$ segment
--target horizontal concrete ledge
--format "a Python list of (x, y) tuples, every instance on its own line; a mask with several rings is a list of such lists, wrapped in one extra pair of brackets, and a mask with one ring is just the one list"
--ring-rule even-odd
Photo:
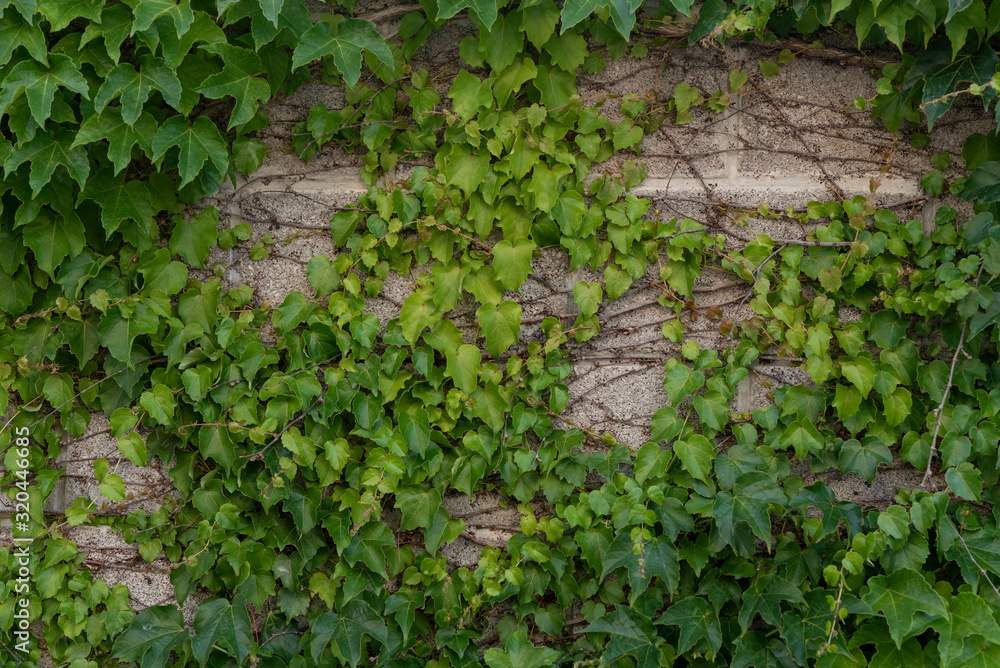
[[(822, 201), (834, 199), (827, 186), (811, 178), (738, 177), (702, 179), (651, 176), (630, 192), (638, 196), (655, 199), (663, 198), (673, 194), (703, 199), (707, 205), (713, 200), (707, 196), (706, 188), (711, 189), (716, 198), (734, 196), (742, 200), (750, 196), (758, 203), (794, 202), (802, 206), (810, 198)], [(356, 168), (351, 167), (279, 176), (261, 175), (242, 181), (235, 190), (230, 186), (221, 189), (216, 197), (244, 199), (257, 194), (360, 195), (369, 189), (360, 178)], [(877, 189), (877, 198), (882, 199), (889, 197), (902, 198), (918, 196), (920, 189), (917, 180), (886, 178)], [(870, 178), (849, 177), (837, 179), (836, 186), (847, 196), (870, 195)], [(390, 174), (390, 182), (396, 179)]]

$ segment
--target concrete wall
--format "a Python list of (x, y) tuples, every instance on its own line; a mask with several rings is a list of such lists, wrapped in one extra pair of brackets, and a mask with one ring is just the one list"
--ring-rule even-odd
[[(960, 166), (961, 139), (973, 131), (987, 132), (993, 125), (976, 107), (958, 107), (940, 120), (926, 148), (911, 149), (906, 136), (895, 137), (851, 105), (855, 98), (874, 96), (874, 80), (866, 69), (833, 61), (798, 58), (769, 81), (750, 83), (754, 90), (721, 115), (698, 113), (688, 126), (665, 126), (645, 139), (643, 155), (650, 177), (634, 193), (652, 199), (664, 219), (689, 216), (726, 235), (728, 246), (739, 247), (759, 232), (782, 238), (804, 238), (808, 230), (800, 225), (752, 217), (745, 227), (732, 223), (732, 208), (804, 206), (808, 201), (867, 194), (891, 150), (891, 166), (875, 196), (881, 206), (894, 205), (901, 218), (922, 218), (936, 205), (921, 198), (917, 182), (931, 152), (948, 151)], [(336, 255), (327, 228), (331, 215), (367, 189), (358, 177), (359, 157), (326, 147), (306, 165), (287, 150), (291, 123), (267, 127), (262, 138), (273, 148), (259, 171), (206, 201), (222, 212), (222, 226), (250, 222), (255, 242), (266, 233), (295, 238), (262, 261), (251, 262), (235, 249), (219, 255), (218, 260), (235, 263), (225, 279), (252, 286), (258, 299), (279, 303), (293, 289), (310, 294), (304, 263), (315, 254)], [(651, 415), (666, 402), (662, 392), (663, 363), (677, 348), (662, 337), (660, 323), (674, 314), (655, 304), (658, 292), (641, 280), (617, 302), (601, 308), (602, 334), (578, 348), (568, 417), (579, 424), (610, 432), (635, 449), (647, 441)], [(777, 54), (750, 45), (728, 46), (725, 51), (700, 47), (652, 52), (645, 60), (621, 59), (600, 73), (579, 78), (580, 96), (672, 91), (675, 84), (685, 80), (708, 94), (727, 87), (729, 72), (737, 67), (756, 73), (758, 59), (774, 60)], [(79, 543), (96, 574), (110, 583), (128, 585), (135, 610), (173, 600), (166, 562), (147, 564), (120, 537), (98, 528), (67, 529), (67, 536)], [(95, 457), (119, 457), (104, 418), (95, 418), (83, 439), (67, 440), (58, 464), (68, 470), (51, 503), (56, 511), (78, 496), (101, 500), (90, 466)], [(445, 551), (454, 565), (475, 565), (482, 545), (501, 545), (518, 527), (517, 511), (476, 512), (497, 506), (497, 498), (467, 499), (458, 495), (447, 502), (454, 513), (467, 515), (468, 531)], [(578, 280), (594, 280), (586, 271), (568, 273), (565, 255), (547, 250), (535, 264), (535, 277), (522, 288), (525, 319), (569, 312), (573, 305), (568, 292)], [(840, 499), (881, 506), (890, 504), (897, 487), (918, 485), (920, 473), (897, 461), (868, 486), (857, 475), (823, 474)], [(764, 356), (738, 394), (735, 410), (743, 411), (769, 402), (769, 391), (783, 383), (808, 383), (808, 375), (793, 362)], [(750, 286), (708, 269), (695, 287), (698, 307), (721, 306), (725, 318), (747, 318), (752, 315), (743, 298)], [(472, 27), (458, 22), (430, 40), (417, 59), (448, 86), (459, 65), (457, 42)], [(342, 105), (340, 92), (313, 81), (288, 98), (275, 99), (266, 109), (273, 120), (302, 120), (312, 104)], [(170, 480), (158, 466), (138, 470), (124, 460), (119, 471), (141, 503), (151, 506), (171, 491)], [(396, 315), (411, 286), (410, 277), (389, 276), (383, 297), (368, 302), (383, 323)], [(718, 321), (683, 317), (686, 332), (703, 347), (725, 348), (727, 342), (718, 334)], [(472, 307), (460, 304), (455, 316), (473, 321)], [(401, 179), (412, 166), (404, 165), (388, 178)], [(191, 598), (185, 608), (189, 620), (198, 599)], [(0, 541), (10, 538), (9, 522), (4, 522)], [(807, 483), (818, 477), (800, 466)], [(391, 21), (379, 26), (388, 35), (395, 27)], [(858, 317), (845, 308), (842, 318)]]

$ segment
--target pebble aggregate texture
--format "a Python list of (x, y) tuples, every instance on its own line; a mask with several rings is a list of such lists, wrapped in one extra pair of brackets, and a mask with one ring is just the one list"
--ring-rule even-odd
[[(894, 207), (901, 219), (919, 218), (932, 230), (934, 209), (942, 203), (922, 198), (918, 182), (932, 152), (950, 152), (955, 177), (963, 164), (960, 141), (971, 132), (988, 132), (992, 124), (979, 107), (957, 105), (935, 125), (928, 146), (913, 150), (905, 134), (894, 136), (851, 103), (858, 97), (873, 97), (876, 82), (866, 68), (834, 60), (799, 58), (783, 66), (776, 77), (750, 86), (752, 90), (720, 115), (700, 111), (686, 126), (666, 125), (645, 138), (641, 158), (649, 167), (648, 179), (632, 192), (651, 200), (663, 220), (687, 216), (726, 236), (727, 246), (737, 248), (762, 232), (774, 238), (805, 239), (809, 227), (751, 216), (743, 225), (732, 222), (738, 211), (755, 211), (764, 202), (776, 211), (818, 200), (867, 195), (891, 151), (891, 165), (875, 195), (877, 205)], [(259, 170), (203, 202), (220, 210), (220, 226), (250, 222), (254, 237), (239, 250), (224, 251), (209, 259), (230, 265), (224, 280), (253, 287), (257, 301), (279, 304), (291, 290), (313, 295), (306, 277), (306, 262), (315, 255), (337, 255), (328, 230), (331, 215), (368, 189), (359, 179), (359, 157), (327, 146), (306, 165), (289, 149), (291, 123), (274, 123), (261, 136), (272, 149)], [(646, 281), (638, 281), (621, 299), (601, 307), (602, 334), (576, 348), (568, 418), (580, 425), (607, 431), (634, 449), (648, 440), (651, 417), (666, 401), (662, 388), (664, 361), (679, 348), (662, 337), (661, 324), (676, 315), (657, 304), (655, 266)], [(776, 52), (741, 44), (719, 49), (695, 46), (639, 59), (619, 58), (598, 74), (579, 76), (580, 97), (655, 91), (667, 96), (683, 80), (707, 94), (727, 87), (731, 69), (757, 70), (757, 59), (775, 61)], [(80, 545), (97, 577), (128, 586), (135, 610), (174, 600), (166, 562), (147, 563), (115, 533), (79, 526), (66, 534)], [(576, 281), (601, 278), (585, 269), (569, 272), (566, 254), (547, 250), (533, 261), (533, 274), (514, 298), (524, 303), (523, 341), (538, 334), (537, 323), (547, 315), (570, 315), (575, 308), (571, 293)], [(454, 515), (465, 517), (468, 530), (444, 551), (454, 566), (475, 566), (483, 545), (503, 546), (518, 529), (518, 511), (498, 508), (499, 499), (484, 494), (478, 497), (448, 496), (446, 504)], [(104, 418), (96, 416), (85, 436), (64, 446), (58, 464), (66, 470), (49, 506), (56, 511), (82, 496), (102, 501), (90, 462), (103, 456), (116, 463), (119, 455)], [(870, 486), (855, 474), (797, 470), (807, 484), (822, 478), (840, 499), (885, 507), (899, 487), (917, 487), (921, 473), (898, 461), (882, 468)], [(798, 361), (764, 356), (740, 389), (732, 410), (743, 412), (768, 403), (776, 386), (810, 382)], [(473, 24), (456, 20), (432, 37), (414, 59), (441, 83), (442, 100), (461, 65), (457, 45)], [(697, 310), (719, 305), (725, 318), (752, 318), (746, 295), (750, 286), (707, 268), (694, 288)], [(273, 121), (301, 121), (312, 105), (343, 106), (340, 91), (313, 80), (290, 97), (274, 99), (265, 109)], [(124, 459), (116, 464), (128, 490), (151, 509), (164, 494), (176, 493), (159, 465), (139, 469)], [(389, 275), (382, 297), (369, 300), (369, 309), (384, 323), (398, 315), (414, 277)], [(681, 316), (686, 335), (703, 347), (726, 348), (717, 320), (686, 314)], [(256, 262), (244, 257), (252, 244), (269, 232), (290, 242), (275, 244), (268, 258)], [(475, 322), (474, 304), (460, 302), (453, 316), (458, 324)], [(401, 181), (414, 165), (402, 165), (386, 178)], [(199, 598), (190, 597), (183, 608), (189, 624)], [(11, 539), (9, 519), (1, 523), (0, 543)], [(601, 110), (617, 122), (617, 105), (609, 102)], [(392, 35), (396, 25), (389, 21), (378, 26), (383, 34)], [(853, 320), (861, 315), (845, 307), (839, 317)]]

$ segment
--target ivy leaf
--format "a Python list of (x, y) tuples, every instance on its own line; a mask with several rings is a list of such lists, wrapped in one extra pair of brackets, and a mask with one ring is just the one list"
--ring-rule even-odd
[(224, 599), (215, 599), (201, 604), (194, 618), (193, 626), (195, 633), (192, 643), (193, 655), (201, 665), (205, 666), (216, 642), (223, 640), (227, 643), (230, 651), (236, 655), (237, 665), (241, 665), (255, 646), (250, 619), (245, 606), (245, 597), (241, 594), (237, 594), (231, 603)]
[(137, 145), (149, 156), (152, 152), (152, 140), (158, 128), (156, 121), (147, 113), (143, 112), (132, 124), (126, 123), (122, 115), (122, 107), (106, 107), (100, 114), (88, 116), (81, 126), (72, 144), (71, 148), (98, 141), (105, 140), (109, 141), (108, 157), (115, 166), (115, 174), (119, 173), (129, 165), (132, 159), (132, 148)]
[(535, 242), (522, 238), (512, 242), (505, 240), (497, 243), (493, 248), (493, 265), (495, 274), (505, 289), (510, 290), (517, 290), (524, 282), (531, 271), (531, 262), (532, 254), (536, 247)]
[(175, 24), (176, 33), (178, 38), (182, 37), (188, 30), (194, 19), (189, 0), (139, 0), (133, 10), (135, 18), (131, 34), (149, 29), (153, 22), (161, 16), (170, 16)]
[(117, 65), (120, 59), (120, 48), (125, 39), (130, 36), (133, 20), (133, 13), (128, 6), (122, 4), (104, 5), (99, 22), (93, 21), (87, 24), (80, 39), (81, 48), (99, 36), (103, 39), (108, 56)]
[(402, 632), (405, 643), (416, 616), (417, 611), (424, 607), (425, 595), (422, 590), (411, 588), (401, 588), (386, 599), (385, 610), (385, 615), (393, 615)]
[(78, 202), (89, 198), (101, 206), (101, 221), (108, 239), (126, 220), (132, 220), (143, 225), (148, 230), (153, 227), (152, 210), (149, 191), (145, 182), (137, 179), (127, 180), (113, 176), (110, 170), (103, 170), (88, 181), (87, 186), (78, 197)]
[(709, 35), (721, 21), (723, 21), (731, 10), (724, 0), (707, 0), (698, 11), (698, 19), (691, 31), (688, 40), (688, 45), (693, 45), (703, 38)]
[(399, 320), (403, 336), (411, 346), (415, 344), (417, 339), (425, 328), (434, 324), (438, 320), (439, 315), (432, 302), (427, 296), (419, 292), (415, 292), (404, 300)]
[(602, 664), (609, 665), (626, 655), (635, 658), (637, 668), (657, 668), (660, 664), (661, 652), (655, 643), (657, 636), (656, 631), (650, 619), (639, 612), (621, 604), (616, 606), (614, 613), (602, 617), (594, 621), (585, 629), (585, 633), (609, 633), (609, 640), (602, 657)]
[(869, 592), (862, 596), (863, 601), (874, 610), (882, 612), (888, 625), (890, 635), (897, 647), (901, 648), (902, 643), (910, 634), (911, 625), (921, 612), (948, 620), (948, 610), (944, 599), (934, 590), (921, 573), (908, 568), (900, 568), (886, 575), (881, 575), (868, 581)]
[(349, 545), (344, 551), (344, 557), (352, 567), (360, 561), (383, 578), (387, 577), (386, 568), (386, 555), (388, 551), (394, 551), (396, 547), (395, 536), (382, 521), (371, 521), (363, 525), (359, 531), (353, 536)]
[(417, 452), (422, 458), (431, 443), (430, 439), (431, 431), (426, 412), (420, 412), (415, 415), (404, 412), (398, 414), (398, 420), (401, 433), (410, 451)]
[(165, 122), (160, 128), (152, 142), (153, 153), (152, 160), (157, 166), (161, 165), (168, 149), (175, 146), (179, 148), (179, 161), (178, 168), (182, 179), (180, 187), (190, 183), (201, 171), (206, 160), (211, 160), (220, 173), (225, 173), (229, 165), (229, 154), (226, 142), (215, 125), (206, 116), (199, 116), (191, 125), (183, 116), (174, 116)]
[(990, 161), (980, 164), (970, 175), (961, 194), (963, 198), (969, 201), (976, 199), (981, 203), (991, 203), (1000, 201), (1000, 161)]
[(56, 269), (67, 255), (74, 257), (81, 252), (86, 244), (83, 227), (81, 222), (68, 219), (56, 221), (46, 217), (41, 217), (23, 229), (23, 241), (34, 253), (38, 268), (53, 277)]
[(185, 642), (190, 635), (184, 627), (183, 613), (174, 605), (151, 606), (138, 614), (132, 622), (116, 640), (112, 650), (112, 656), (125, 661), (139, 661), (141, 668), (161, 668), (167, 664), (171, 651)]
[(144, 467), (147, 463), (147, 453), (146, 446), (139, 434), (135, 432), (132, 432), (118, 439), (117, 446), (122, 455), (126, 457), (130, 462), (136, 466)]
[(866, 437), (864, 445), (855, 439), (848, 440), (842, 445), (839, 457), (838, 466), (843, 472), (855, 472), (862, 476), (866, 482), (871, 483), (876, 476), (878, 464), (891, 464), (892, 456), (887, 446), (875, 437)]
[(797, 459), (802, 460), (811, 452), (819, 452), (823, 446), (823, 437), (810, 420), (801, 419), (788, 425), (783, 431), (779, 441), (782, 446), (786, 448), (790, 447), (794, 448)]
[(746, 522), (757, 537), (766, 542), (769, 540), (770, 532), (769, 504), (774, 503), (784, 506), (787, 500), (783, 492), (768, 475), (762, 472), (749, 472), (740, 476), (735, 482), (733, 492), (719, 491), (716, 496), (712, 514), (722, 536), (727, 542), (732, 543), (734, 526), (738, 521)]
[(944, 475), (949, 488), (959, 497), (971, 501), (979, 502), (983, 487), (983, 480), (980, 472), (971, 462), (964, 462), (950, 469)]
[(824, 482), (819, 481), (809, 486), (802, 488), (790, 501), (791, 506), (811, 505), (822, 513), (822, 532), (817, 538), (822, 538), (837, 531), (841, 518), (850, 526), (848, 512), (851, 505), (837, 501), (834, 493)]
[(528, 640), (526, 631), (519, 630), (509, 635), (502, 650), (496, 647), (485, 650), (484, 657), (486, 664), (492, 668), (541, 668), (554, 665), (561, 654), (555, 650), (548, 647), (536, 647)]
[(4, 171), (9, 175), (26, 161), (30, 162), (30, 173), (29, 182), (33, 196), (37, 197), (43, 186), (51, 180), (54, 172), (59, 166), (63, 166), (82, 189), (88, 178), (90, 166), (86, 151), (82, 148), (74, 146), (69, 137), (63, 130), (52, 132), (39, 133), (29, 142), (10, 151), (4, 163)]
[(292, 61), (293, 69), (328, 55), (332, 55), (335, 63), (348, 85), (352, 87), (356, 84), (360, 76), (362, 50), (369, 51), (389, 68), (395, 67), (393, 57), (385, 41), (371, 22), (359, 19), (343, 19), (337, 25), (335, 35), (333, 25), (326, 21), (319, 21), (303, 35), (293, 54)]
[[(984, 85), (990, 81), (997, 68), (998, 56), (990, 46), (984, 43), (975, 54), (964, 50), (954, 57), (948, 38), (935, 39), (926, 49), (920, 51), (904, 82), (901, 96), (906, 99), (922, 78), (923, 84), (922, 107), (927, 117), (929, 130), (933, 128), (934, 122), (949, 110), (955, 98), (947, 95), (966, 82)], [(902, 7), (901, 26), (918, 11), (913, 5), (914, 0), (890, 0), (879, 7), (878, 23), (883, 26), (883, 6), (893, 8)], [(895, 34), (887, 30), (891, 40), (900, 47), (903, 33), (898, 29)], [(931, 6), (929, 10), (932, 15), (935, 10)], [(886, 21), (892, 21), (893, 17), (886, 17)]]
[(251, 50), (233, 46), (226, 43), (218, 43), (200, 47), (205, 51), (221, 56), (225, 68), (219, 73), (210, 76), (204, 80), (198, 92), (211, 99), (218, 99), (229, 95), (235, 99), (235, 104), (228, 127), (230, 129), (251, 120), (256, 112), (259, 102), (268, 102), (271, 91), (266, 79), (257, 76), (263, 69), (261, 59)]
[(675, 406), (692, 393), (702, 387), (706, 381), (703, 371), (692, 371), (687, 365), (679, 364), (668, 369), (665, 375), (663, 386), (667, 397), (671, 404)]
[(678, 455), (685, 469), (696, 479), (708, 483), (712, 468), (712, 462), (715, 456), (713, 445), (706, 437), (700, 434), (693, 434), (684, 441), (679, 441), (674, 444), (674, 450)]
[(260, 5), (261, 11), (265, 18), (270, 21), (277, 28), (279, 23), (278, 18), (284, 4), (284, 0), (258, 0)]
[(680, 634), (677, 651), (680, 655), (698, 645), (699, 651), (705, 651), (710, 660), (721, 649), (722, 639), (721, 625), (717, 613), (710, 603), (703, 598), (692, 596), (671, 605), (657, 622), (657, 625), (671, 625), (680, 627)]
[(804, 600), (798, 587), (776, 576), (775, 571), (759, 572), (754, 581), (754, 585), (743, 593), (743, 605), (740, 611), (738, 619), (744, 635), (748, 630), (756, 615), (760, 615), (761, 619), (770, 625), (778, 628), (782, 626), (780, 605), (781, 601), (802, 604)]
[(465, 70), (461, 70), (455, 79), (448, 93), (453, 102), (453, 111), (464, 121), (468, 121), (483, 107), (490, 107), (493, 103), (493, 94), (489, 79), (483, 80)]
[(476, 312), (477, 318), (486, 339), (486, 349), (495, 357), (499, 357), (512, 345), (517, 342), (522, 312), (521, 306), (513, 301), (505, 300), (498, 305), (484, 304)]
[(544, 50), (550, 54), (553, 63), (565, 71), (575, 73), (577, 67), (583, 64), (588, 54), (586, 40), (582, 35), (571, 33), (569, 34), (553, 35), (544, 46)]
[(501, 72), (514, 62), (518, 55), (523, 51), (524, 39), (520, 29), (522, 19), (519, 13), (513, 12), (503, 16), (488, 29), (488, 33), (480, 38), (486, 61), (495, 72)]
[(695, 396), (692, 402), (704, 430), (710, 436), (723, 430), (728, 421), (729, 404), (725, 396), (719, 390), (710, 390), (701, 395)]
[(208, 207), (192, 219), (187, 219), (180, 215), (174, 216), (169, 246), (171, 251), (179, 255), (189, 264), (201, 267), (207, 258), (211, 247), (217, 240), (218, 212), (214, 207)]
[(158, 384), (151, 389), (142, 393), (139, 403), (158, 424), (165, 425), (170, 425), (173, 421), (173, 417), (176, 406), (176, 402), (170, 390), (166, 385)]
[(485, 152), (477, 152), (466, 146), (455, 146), (445, 169), (445, 175), (448, 179), (449, 185), (458, 185), (467, 196), (469, 196), (480, 189), (487, 170), (489, 166), (489, 154)]
[(233, 160), (235, 168), (244, 175), (248, 175), (257, 170), (261, 165), (269, 150), (268, 146), (258, 138), (241, 136), (237, 138), (233, 144)]
[(894, 349), (897, 345), (906, 335), (906, 321), (901, 319), (890, 309), (884, 309), (875, 313), (871, 318), (869, 326), (870, 339), (883, 349)]
[(200, 428), (198, 434), (198, 447), (201, 454), (206, 458), (218, 462), (226, 471), (230, 471), (236, 463), (236, 456), (235, 447), (230, 437), (228, 429), (223, 427), (214, 426)]
[(541, 0), (528, 7), (520, 7), (523, 14), (521, 29), (533, 46), (540, 51), (554, 31), (555, 27), (559, 21), (559, 9), (552, 0)]
[(40, 63), (48, 64), (48, 51), (44, 36), (40, 28), (20, 18), (15, 13), (6, 13), (0, 20), (0, 67), (6, 65), (10, 60), (14, 52), (20, 47), (24, 47), (31, 57)]
[(357, 666), (362, 657), (362, 649), (366, 642), (363, 637), (367, 636), (385, 645), (389, 644), (388, 631), (383, 619), (364, 601), (355, 598), (343, 607), (340, 613), (328, 612), (318, 616), (311, 624), (311, 635), (310, 650), (314, 661), (319, 662), (323, 650), (331, 641), (337, 653), (353, 667)]
[(453, 379), (456, 387), (466, 394), (470, 394), (476, 389), (481, 363), (481, 354), (478, 347), (470, 344), (463, 344), (456, 349), (450, 349), (446, 351), (447, 364), (444, 375)]
[(497, 18), (497, 5), (496, 0), (438, 0), (438, 20), (449, 19), (463, 9), (468, 9), (473, 11), (478, 19), (482, 22), (487, 31), (492, 30), (494, 23)]
[(994, 619), (992, 612), (982, 597), (969, 592), (962, 592), (949, 599), (949, 613), (947, 617), (936, 620), (932, 625), (940, 634), (938, 649), (941, 655), (941, 666), (955, 665), (951, 661), (962, 654), (964, 641), (967, 637), (977, 635), (989, 640), (1000, 637), (1000, 628)]
[[(66, 28), (74, 19), (84, 18), (94, 21), (99, 19), (101, 7), (103, 3), (99, 0), (79, 0), (75, 2), (65, 2), (61, 0), (38, 0), (37, 9), (49, 23), (51, 32), (59, 32)], [(31, 19), (34, 11), (26, 13), (22, 12), (26, 19)], [(19, 9), (26, 10), (26, 5), (17, 2)]]
[(401, 530), (407, 531), (420, 528), (429, 529), (432, 525), (438, 509), (441, 505), (442, 500), (440, 491), (419, 486), (410, 485), (396, 491), (396, 507), (401, 513)]
[(853, 360), (842, 364), (841, 369), (843, 376), (853, 384), (860, 391), (863, 398), (867, 397), (873, 387), (875, 375), (875, 370), (872, 361), (866, 357), (858, 357)]
[(134, 124), (142, 114), (143, 106), (153, 91), (159, 91), (166, 102), (176, 109), (179, 108), (182, 89), (181, 84), (174, 72), (162, 59), (146, 56), (141, 59), (141, 64), (138, 70), (130, 63), (122, 63), (109, 73), (94, 99), (95, 110), (100, 114), (111, 100), (120, 97), (123, 120), (129, 125)]

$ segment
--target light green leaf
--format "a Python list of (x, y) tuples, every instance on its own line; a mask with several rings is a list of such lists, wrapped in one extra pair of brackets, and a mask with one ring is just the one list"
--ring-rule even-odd
[(483, 107), (490, 108), (493, 104), (493, 96), (489, 79), (484, 81), (465, 70), (461, 70), (449, 90), (448, 96), (452, 99), (454, 112), (464, 121), (468, 121)]
[(486, 349), (495, 357), (500, 357), (509, 347), (517, 342), (517, 337), (520, 330), (520, 322), (522, 314), (521, 306), (513, 301), (505, 300), (498, 305), (484, 304), (476, 312), (477, 318), (486, 339)]
[(225, 64), (222, 72), (210, 76), (202, 82), (199, 92), (206, 97), (216, 100), (230, 95), (236, 102), (229, 122), (228, 129), (247, 122), (255, 115), (259, 102), (267, 102), (270, 97), (270, 88), (266, 80), (258, 75), (262, 73), (263, 68), (261, 60), (253, 51), (223, 43), (205, 45), (202, 49), (220, 57)]
[(522, 238), (512, 242), (505, 240), (497, 243), (493, 249), (493, 261), (494, 273), (506, 290), (517, 290), (524, 282), (531, 271), (531, 262), (532, 254), (536, 247), (535, 242)]
[(117, 440), (117, 446), (120, 452), (132, 463), (137, 466), (143, 467), (147, 465), (147, 451), (146, 446), (140, 435), (134, 431)]
[(965, 462), (947, 470), (945, 476), (949, 488), (959, 497), (971, 501), (979, 502), (983, 487), (983, 480), (980, 472), (971, 462)]
[(161, 425), (168, 425), (172, 424), (174, 412), (176, 408), (176, 402), (169, 388), (165, 385), (160, 384), (142, 393), (139, 403), (141, 407), (145, 409), (151, 418)]
[(712, 461), (716, 458), (712, 442), (700, 434), (690, 435), (685, 441), (679, 441), (674, 444), (674, 450), (678, 455), (685, 469), (695, 478), (707, 483), (712, 471)]
[(861, 392), (862, 398), (867, 398), (873, 386), (875, 374), (874, 366), (871, 360), (866, 357), (858, 357), (853, 360), (842, 364), (841, 369), (843, 376), (853, 384)]
[(481, 354), (478, 347), (464, 343), (455, 350), (450, 349), (446, 352), (447, 364), (444, 375), (453, 379), (456, 386), (464, 393), (470, 394), (475, 390), (481, 365)]

